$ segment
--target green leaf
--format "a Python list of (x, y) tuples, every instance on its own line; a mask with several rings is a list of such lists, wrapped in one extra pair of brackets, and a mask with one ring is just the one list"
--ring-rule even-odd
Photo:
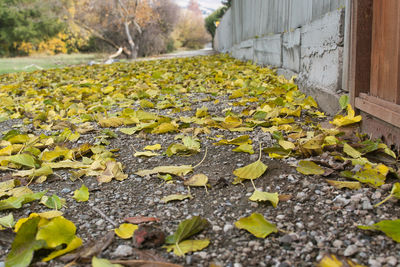
[(17, 155), (9, 156), (8, 159), (10, 162), (24, 166), (34, 168), (36, 167), (36, 161), (33, 156), (26, 154), (19, 154)]
[(205, 248), (209, 245), (210, 241), (207, 239), (203, 239), (205, 240), (186, 240), (181, 242), (177, 244), (173, 244), (164, 246), (167, 250), (169, 253), (172, 249), (174, 253), (174, 254), (178, 256), (183, 256), (187, 253), (192, 252), (199, 251)]
[(342, 110), (346, 109), (346, 108), (349, 103), (349, 97), (346, 93), (346, 95), (342, 95), (339, 100), (339, 103)]
[(254, 201), (270, 201), (274, 208), (276, 208), (279, 202), (279, 194), (277, 193), (272, 193), (264, 192), (257, 190), (255, 190), (251, 196), (250, 195), (249, 200)]
[(122, 265), (118, 264), (112, 264), (109, 260), (105, 259), (98, 258), (94, 256), (92, 259), (92, 267), (123, 267)]
[(114, 230), (117, 235), (118, 236), (123, 239), (128, 239), (132, 237), (134, 233), (138, 228), (138, 225), (125, 223), (118, 226), (120, 227)]
[(15, 225), (14, 218), (12, 213), (10, 213), (10, 214), (3, 217), (0, 217), (0, 229), (1, 231), (2, 227), (11, 228)]
[(234, 170), (233, 174), (238, 177), (244, 179), (256, 179), (263, 175), (265, 171), (266, 171), (268, 167), (259, 160), (256, 161), (244, 167)]
[(190, 219), (185, 220), (180, 223), (178, 227), (178, 228), (174, 234), (167, 237), (166, 239), (166, 243), (169, 244), (173, 244), (180, 243), (181, 241), (186, 239), (200, 232), (208, 226), (208, 220), (204, 219), (199, 216), (195, 216)]
[(89, 197), (89, 191), (87, 187), (83, 184), (80, 188), (79, 190), (75, 190), (74, 193), (73, 198), (78, 202), (83, 202), (88, 201)]
[(1, 210), (12, 209), (16, 209), (20, 208), (23, 204), (37, 200), (38, 200), (47, 192), (45, 191), (43, 192), (42, 192), (26, 194), (17, 197), (13, 196), (6, 199), (0, 201), (0, 212)]
[(61, 209), (64, 204), (65, 206), (66, 201), (64, 198), (60, 198), (56, 195), (54, 193), (51, 197), (43, 196), (41, 199), (40, 203), (51, 209), (53, 209), (57, 210)]
[(398, 198), (396, 199), (400, 199), (400, 183), (395, 183), (392, 188), (390, 195), (384, 199), (384, 200), (379, 203), (374, 206), (377, 207), (381, 205), (393, 197)]
[(247, 217), (241, 218), (241, 219), (236, 222), (235, 221), (235, 226), (239, 229), (244, 229), (248, 231), (254, 235), (255, 236), (260, 238), (264, 238), (268, 236), (269, 234), (278, 232), (276, 225), (269, 222), (260, 214), (258, 213), (254, 213)]
[(299, 166), (295, 169), (299, 172), (306, 175), (320, 175), (324, 174), (325, 170), (313, 162), (311, 161), (300, 161), (299, 164)]
[(43, 240), (36, 240), (35, 235), (36, 237), (37, 229), (40, 220), (40, 216), (31, 218), (21, 225), (11, 246), (11, 250), (6, 259), (5, 263), (5, 267), (22, 267), (29, 266), (33, 258), (34, 251), (45, 247), (47, 243)]
[(387, 236), (391, 238), (395, 241), (399, 243), (400, 243), (400, 219), (396, 219), (398, 220), (384, 220), (370, 226), (365, 226), (361, 225), (357, 227), (364, 230), (376, 230), (384, 232)]

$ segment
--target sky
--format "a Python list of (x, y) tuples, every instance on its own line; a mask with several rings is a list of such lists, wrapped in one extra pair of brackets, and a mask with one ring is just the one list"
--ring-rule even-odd
[[(202, 10), (215, 10), (222, 6), (221, 1), (219, 0), (198, 0), (198, 2)], [(178, 5), (182, 7), (186, 7), (188, 5), (189, 1), (190, 0), (175, 0), (175, 1)]]

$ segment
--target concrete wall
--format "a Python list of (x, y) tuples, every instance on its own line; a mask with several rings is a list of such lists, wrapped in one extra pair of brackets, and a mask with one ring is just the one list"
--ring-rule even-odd
[(297, 75), (299, 88), (315, 98), (323, 110), (330, 114), (338, 112), (338, 99), (341, 93), (346, 92), (346, 85), (342, 76), (347, 70), (343, 63), (343, 55), (347, 53), (347, 39), (345, 33), (349, 25), (346, 21), (346, 7), (350, 0), (233, 0), (232, 6), (224, 16), (217, 30), (214, 46), (217, 51), (229, 53), (236, 58), (244, 60), (252, 60), (258, 64), (271, 66), (278, 69), (278, 73), (288, 76)]

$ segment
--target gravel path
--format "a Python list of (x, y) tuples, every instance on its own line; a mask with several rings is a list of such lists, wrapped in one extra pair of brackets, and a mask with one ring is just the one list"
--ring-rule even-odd
[[(399, 218), (400, 206), (398, 201), (392, 200), (377, 208), (372, 207), (390, 193), (395, 178), (388, 178), (385, 185), (377, 189), (365, 186), (357, 190), (337, 189), (327, 184), (326, 179), (341, 180), (338, 170), (326, 177), (315, 175), (308, 176), (295, 171), (300, 158), (273, 159), (263, 152), (261, 161), (269, 167), (266, 173), (254, 181), (257, 188), (266, 192), (276, 192), (284, 196), (275, 209), (270, 203), (255, 203), (248, 200), (254, 189), (250, 182), (233, 185), (233, 170), (258, 160), (258, 146), (261, 142), (263, 148), (272, 147), (277, 143), (271, 134), (258, 128), (250, 132), (232, 132), (212, 127), (209, 134), (200, 133), (201, 152), (190, 156), (169, 156), (164, 155), (148, 158), (134, 157), (135, 150), (142, 150), (147, 145), (162, 144), (164, 150), (175, 141), (176, 134), (141, 134), (127, 135), (120, 132), (120, 128), (111, 129), (118, 135), (108, 144), (108, 149), (118, 149), (117, 160), (123, 164), (128, 179), (101, 184), (93, 177), (88, 177), (81, 181), (71, 181), (69, 170), (57, 171), (57, 175), (52, 175), (44, 184), (33, 184), (29, 187), (35, 192), (48, 189), (48, 195), (56, 194), (66, 199), (66, 205), (61, 210), (67, 218), (76, 224), (78, 236), (87, 244), (90, 240), (98, 240), (124, 221), (125, 217), (140, 216), (149, 216), (158, 218), (160, 222), (149, 224), (167, 234), (173, 233), (181, 221), (198, 215), (209, 220), (210, 226), (195, 238), (209, 238), (212, 243), (205, 249), (180, 258), (160, 247), (150, 249), (146, 258), (159, 259), (186, 266), (280, 266), (314, 266), (328, 253), (340, 255), (367, 266), (400, 266), (400, 244), (381, 233), (359, 230), (356, 225), (369, 225), (383, 220)], [(143, 178), (134, 173), (141, 169), (147, 169), (162, 165), (195, 165), (201, 161), (207, 149), (207, 157), (193, 172), (207, 174), (211, 186), (207, 191), (202, 187), (191, 188), (190, 192), (194, 198), (176, 202), (163, 203), (161, 199), (165, 196), (178, 193), (188, 193), (188, 188), (183, 185), (183, 179), (175, 177), (173, 183), (166, 183), (155, 175)], [(246, 107), (233, 105), (238, 99), (231, 99), (226, 95), (212, 95), (202, 92), (193, 92), (188, 98), (191, 104), (191, 111), (171, 113), (169, 109), (158, 111), (152, 109), (148, 110), (177, 118), (183, 115), (193, 116), (197, 108), (207, 107), (210, 115), (224, 117), (228, 109), (235, 114), (242, 112)], [(263, 239), (257, 238), (245, 231), (237, 229), (234, 224), (237, 220), (256, 212), (262, 214), (267, 220), (276, 224), (280, 231)], [(146, 259), (142, 250), (137, 250), (133, 241), (116, 238), (98, 257), (110, 259)], [(254, 144), (255, 155), (233, 152), (234, 145), (214, 146), (215, 142), (221, 139), (230, 139), (247, 133)], [(9, 231), (0, 231), (0, 267), (9, 251), (14, 234)], [(27, 217), (31, 212), (42, 212), (49, 209), (35, 201), (13, 212), (15, 218)], [(83, 182), (90, 190), (90, 201), (78, 203), (72, 198), (73, 192), (81, 187)], [(0, 131), (5, 132), (22, 123), (22, 120), (8, 120), (0, 124)], [(100, 132), (82, 134), (78, 144), (93, 142)], [(323, 161), (335, 160), (333, 154), (326, 152), (312, 159)], [(57, 259), (45, 264), (38, 262), (33, 266), (64, 266), (64, 262)], [(296, 123), (304, 125), (309, 116), (296, 117)], [(26, 131), (36, 134), (42, 132), (28, 124)], [(313, 118), (313, 122), (323, 123), (324, 119)], [(3, 173), (2, 181), (10, 177), (9, 173)], [(0, 211), (0, 217), (7, 215), (9, 211)]]

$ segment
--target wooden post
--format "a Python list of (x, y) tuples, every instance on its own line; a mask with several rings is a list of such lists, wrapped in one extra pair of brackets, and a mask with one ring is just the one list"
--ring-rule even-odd
[(351, 6), (351, 15), (352, 13), (351, 24), (350, 62), (349, 75), (349, 82), (348, 86), (350, 93), (350, 102), (354, 108), (355, 105), (355, 98), (359, 96), (360, 93), (368, 93), (370, 89), (371, 52), (372, 42), (372, 29), (373, 7), (373, 0), (353, 0)]

